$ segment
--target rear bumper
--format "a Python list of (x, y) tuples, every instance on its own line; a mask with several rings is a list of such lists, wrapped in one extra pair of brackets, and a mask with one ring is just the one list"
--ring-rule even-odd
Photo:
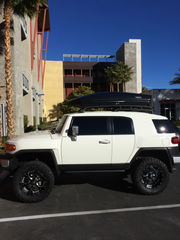
[(170, 148), (168, 149), (170, 154), (173, 159), (174, 164), (180, 163), (180, 151), (179, 147), (172, 147), (174, 148)]
[(174, 157), (173, 158), (174, 164), (180, 163), (180, 156), (176, 156)]

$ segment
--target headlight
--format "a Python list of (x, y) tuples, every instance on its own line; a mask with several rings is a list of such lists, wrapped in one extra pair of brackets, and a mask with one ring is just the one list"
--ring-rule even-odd
[(16, 146), (13, 144), (5, 143), (5, 151), (15, 151), (16, 150)]

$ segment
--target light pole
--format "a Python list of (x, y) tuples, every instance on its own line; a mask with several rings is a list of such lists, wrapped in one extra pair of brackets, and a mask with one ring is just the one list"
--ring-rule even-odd
[(38, 131), (39, 119), (39, 97), (43, 96), (44, 94), (44, 92), (40, 91), (42, 92), (36, 92), (36, 131)]

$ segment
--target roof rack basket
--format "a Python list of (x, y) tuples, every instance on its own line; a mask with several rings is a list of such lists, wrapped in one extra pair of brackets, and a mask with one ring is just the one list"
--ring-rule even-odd
[(69, 102), (70, 105), (75, 106), (80, 108), (80, 111), (84, 111), (88, 109), (90, 110), (94, 110), (98, 108), (103, 108), (104, 110), (119, 111), (130, 111), (145, 112), (152, 113), (152, 96), (150, 95), (140, 94), (134, 93), (114, 92), (97, 92), (99, 93), (90, 94), (80, 97), (73, 99)]

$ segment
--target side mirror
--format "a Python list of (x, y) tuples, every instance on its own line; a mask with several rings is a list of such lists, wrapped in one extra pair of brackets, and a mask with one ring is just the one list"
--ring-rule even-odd
[(51, 134), (55, 134), (56, 132), (56, 128), (52, 128), (54, 129), (51, 129), (50, 133), (51, 131)]
[(77, 137), (79, 133), (79, 127), (77, 126), (72, 126), (72, 140), (75, 141), (77, 140)]

